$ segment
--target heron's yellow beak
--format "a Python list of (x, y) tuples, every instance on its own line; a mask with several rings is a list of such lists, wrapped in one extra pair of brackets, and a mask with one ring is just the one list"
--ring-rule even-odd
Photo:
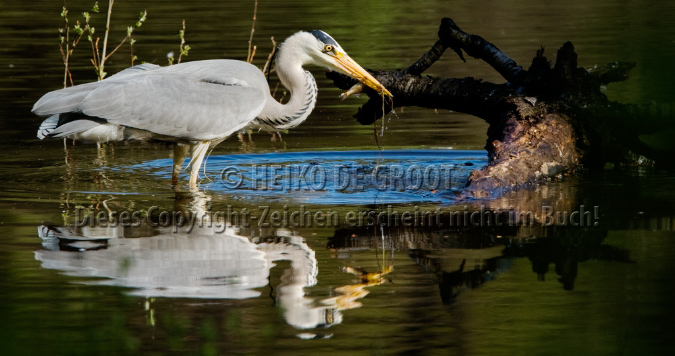
[(358, 80), (379, 93), (383, 93), (390, 97), (394, 97), (382, 84), (344, 52), (337, 52), (334, 56), (337, 67), (339, 68), (350, 76)]

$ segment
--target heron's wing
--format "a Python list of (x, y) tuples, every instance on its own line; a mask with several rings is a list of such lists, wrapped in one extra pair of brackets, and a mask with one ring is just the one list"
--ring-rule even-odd
[[(58, 138), (59, 137), (65, 137), (71, 134), (88, 130), (100, 125), (102, 120), (97, 120), (93, 121), (87, 119), (80, 114), (81, 119), (77, 119), (70, 121), (62, 120), (62, 114), (56, 114), (51, 116), (42, 122), (38, 130), (37, 137), (40, 139), (44, 139), (50, 137)], [(64, 124), (63, 121), (67, 121)]]
[(84, 91), (72, 93), (81, 101), (75, 105), (75, 99), (50, 100), (35, 113), (52, 114), (63, 111), (64, 107), (70, 111), (77, 111), (89, 116), (102, 118), (111, 123), (149, 131), (157, 134), (194, 140), (210, 140), (226, 137), (244, 127), (262, 111), (266, 98), (265, 93), (256, 87), (248, 86), (244, 80), (227, 81), (222, 79), (199, 79), (192, 76), (178, 75), (159, 71), (125, 77), (120, 80), (111, 80), (98, 82), (96, 87), (85, 95)]
[(166, 75), (133, 76), (132, 80), (111, 83), (98, 88), (84, 98), (78, 109), (84, 114), (103, 118), (112, 123), (149, 131), (163, 135), (199, 140), (208, 140), (226, 137), (242, 128), (262, 111), (265, 103), (265, 94), (260, 90), (250, 86), (224, 84), (195, 80), (189, 78)]
[(158, 65), (150, 63), (143, 63), (143, 64), (132, 66), (134, 67), (127, 68), (107, 78), (109, 80), (115, 80), (120, 79), (127, 76), (144, 72), (158, 69), (163, 67)]
[(50, 131), (46, 130), (39, 130), (38, 134), (38, 138), (43, 139), (47, 137), (58, 138), (62, 137), (66, 137), (69, 135), (92, 129), (101, 125), (101, 123), (96, 121), (84, 120), (78, 120), (74, 121), (68, 122), (55, 128)]
[(100, 81), (83, 84), (53, 91), (45, 95), (34, 104), (32, 111), (40, 116), (67, 112), (76, 111), (80, 102), (91, 92), (102, 85), (111, 81), (119, 81), (136, 74), (161, 68), (159, 65), (145, 63), (128, 68), (109, 77), (104, 81)]

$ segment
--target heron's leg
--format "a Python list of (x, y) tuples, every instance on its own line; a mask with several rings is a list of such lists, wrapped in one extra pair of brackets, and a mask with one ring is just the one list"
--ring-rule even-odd
[(173, 161), (172, 184), (172, 185), (176, 185), (178, 182), (178, 176), (188, 152), (190, 146), (185, 144), (176, 143), (174, 146)]
[(189, 165), (191, 167), (191, 171), (189, 181), (189, 188), (197, 188), (197, 180), (200, 168), (210, 145), (210, 141), (203, 141), (201, 142), (193, 143), (190, 145), (191, 151), (191, 159)]

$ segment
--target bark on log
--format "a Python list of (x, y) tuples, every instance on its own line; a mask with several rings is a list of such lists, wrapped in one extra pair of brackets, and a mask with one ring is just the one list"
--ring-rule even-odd
[[(653, 109), (644, 110), (639, 106), (610, 102), (601, 90), (602, 85), (627, 79), (629, 70), (636, 64), (616, 62), (587, 70), (577, 66), (577, 54), (569, 41), (558, 50), (554, 67), (544, 55), (544, 48), (538, 49), (527, 71), (492, 44), (479, 36), (465, 33), (448, 17), (441, 21), (438, 34), (439, 38), (429, 51), (405, 70), (371, 72), (394, 96), (393, 100), (385, 100), (369, 88), (364, 89), (370, 98), (354, 116), (363, 125), (371, 124), (397, 107), (412, 106), (451, 110), (477, 116), (489, 124), (486, 148), (489, 159), (488, 165), (472, 173), (465, 189), (465, 196), (481, 198), (498, 196), (505, 191), (574, 172), (580, 167), (592, 169), (602, 168), (606, 162), (649, 165), (659, 162), (668, 164), (669, 160), (640, 141), (637, 137), (663, 128)], [(437, 78), (420, 75), (440, 58), (449, 47), (463, 59), (462, 51), (489, 64), (508, 81), (504, 84), (495, 84), (472, 78)], [(329, 71), (327, 75), (338, 88), (346, 90), (356, 83), (354, 79)]]

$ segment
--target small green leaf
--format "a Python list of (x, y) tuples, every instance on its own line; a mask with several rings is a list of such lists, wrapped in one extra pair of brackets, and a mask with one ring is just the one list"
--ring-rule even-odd
[(98, 2), (95, 2), (95, 3), (92, 9), (92, 12), (97, 13), (99, 13), (99, 7)]
[(141, 27), (144, 22), (146, 21), (147, 17), (147, 10), (144, 11), (139, 14), (139, 19), (136, 24), (136, 27)]

